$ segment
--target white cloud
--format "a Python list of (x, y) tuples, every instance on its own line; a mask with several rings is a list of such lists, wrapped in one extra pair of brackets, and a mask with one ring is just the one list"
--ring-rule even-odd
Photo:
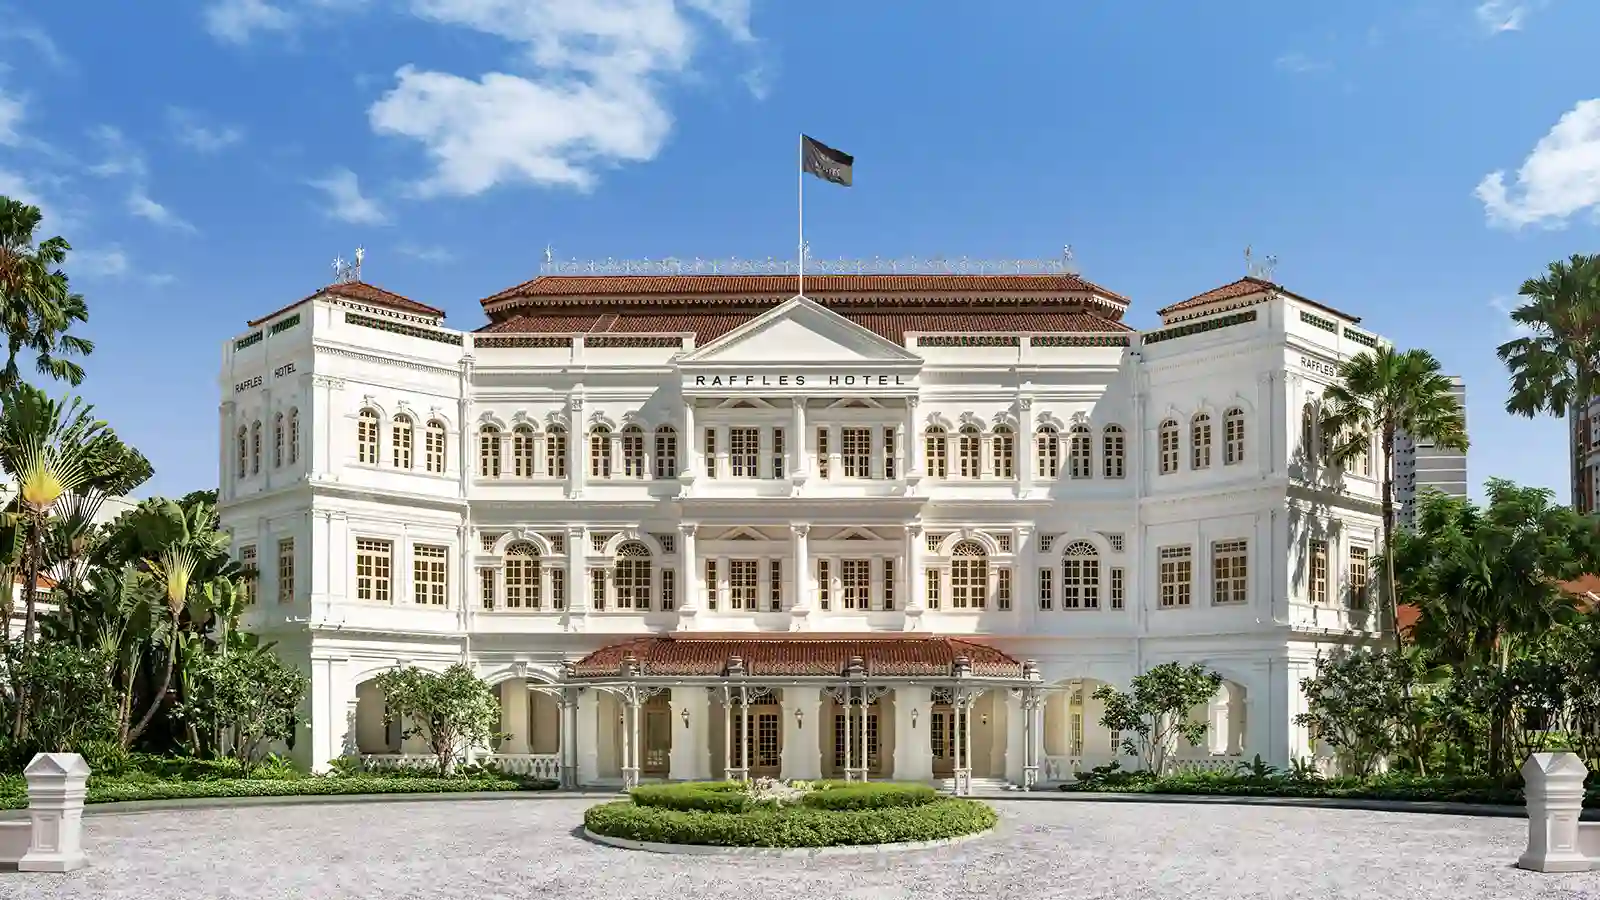
[(19, 173), (4, 169), (0, 169), (0, 196), (5, 196), (42, 209), (46, 209), (48, 205), (38, 192), (36, 186)]
[(168, 109), (168, 118), (176, 140), (181, 144), (202, 154), (214, 153), (238, 143), (243, 139), (243, 131), (233, 126), (216, 126), (205, 124), (195, 112), (174, 107)]
[(132, 268), (128, 254), (119, 246), (111, 246), (102, 250), (74, 251), (71, 255), (68, 267), (71, 274), (89, 278), (115, 279), (126, 276)]
[(1510, 317), (1513, 311), (1521, 305), (1516, 298), (1498, 296), (1490, 299), (1489, 304), (1500, 316), (1504, 317), (1503, 340), (1508, 340), (1532, 336), (1536, 332), (1531, 327), (1512, 321)]
[(218, 39), (229, 43), (242, 44), (248, 43), (258, 32), (284, 33), (289, 31), (296, 25), (296, 16), (284, 8), (266, 0), (214, 0), (203, 11), (204, 24), (208, 32)]
[(26, 109), (23, 99), (0, 92), (0, 146), (16, 146), (23, 142), (17, 127), (25, 116)]
[(162, 204), (154, 200), (140, 187), (136, 187), (128, 194), (127, 207), (130, 214), (148, 221), (159, 226), (179, 231), (192, 232), (196, 231), (195, 227)]
[(424, 262), (441, 264), (455, 261), (455, 254), (445, 248), (434, 245), (421, 246), (410, 244), (401, 244), (395, 248), (396, 253)]
[(1314, 59), (1300, 52), (1289, 52), (1279, 56), (1274, 63), (1279, 70), (1294, 74), (1306, 74), (1331, 69), (1331, 64), (1325, 61)]
[[(68, 60), (48, 33), (38, 26), (11, 21), (0, 26), (0, 42), (16, 42), (28, 45), (36, 55), (52, 66), (65, 69), (68, 65)], [(5, 13), (8, 19), (14, 19), (16, 12), (7, 10), (0, 10)]]
[(397, 71), (397, 85), (369, 109), (369, 122), (376, 132), (418, 141), (433, 161), (434, 171), (416, 187), (420, 195), (476, 195), (502, 184), (519, 182), (587, 189), (595, 185), (598, 170), (621, 163), (649, 161), (660, 151), (673, 122), (663, 96), (665, 81), (686, 73), (693, 58), (698, 27), (689, 10), (709, 19), (736, 42), (752, 41), (747, 0), (607, 0), (410, 0), (411, 11), (425, 20), (499, 37), (521, 48), (524, 63), (538, 74), (487, 73), (476, 79), (408, 66)]
[(1476, 7), (1475, 16), (1480, 27), (1490, 35), (1521, 30), (1527, 16), (1534, 4), (1530, 2), (1518, 2), (1518, 0), (1486, 0)]
[(1560, 228), (1571, 217), (1585, 210), (1600, 210), (1600, 98), (1578, 102), (1538, 143), (1516, 173), (1514, 186), (1507, 188), (1505, 171), (1495, 171), (1484, 177), (1475, 189), (1475, 196), (1483, 202), (1490, 223), (1515, 229), (1534, 224)]
[(352, 224), (369, 225), (380, 225), (388, 222), (388, 215), (378, 202), (363, 195), (360, 189), (358, 175), (347, 169), (337, 169), (323, 178), (310, 181), (310, 185), (324, 192), (327, 196), (327, 203), (323, 210), (329, 217)]
[(124, 206), (129, 214), (165, 228), (187, 232), (195, 232), (197, 228), (169, 208), (151, 197), (148, 186), (149, 170), (143, 155), (116, 127), (102, 125), (91, 131), (92, 138), (102, 147), (103, 161), (88, 167), (89, 173), (102, 178), (121, 178), (130, 183)]

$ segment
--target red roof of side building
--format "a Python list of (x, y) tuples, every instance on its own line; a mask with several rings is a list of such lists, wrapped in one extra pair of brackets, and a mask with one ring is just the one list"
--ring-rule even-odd
[[(47, 590), (56, 586), (56, 581), (45, 575), (39, 574), (36, 579), (36, 588)], [(16, 575), (13, 580), (15, 585), (19, 588), (25, 586), (26, 581), (25, 576), (20, 575)]]
[[(1086, 311), (1073, 310), (1029, 312), (967, 312), (943, 311), (861, 312), (845, 309), (836, 311), (848, 319), (893, 342), (903, 344), (906, 332), (970, 333), (1026, 331), (1125, 335), (1133, 330), (1124, 324)], [(655, 334), (694, 333), (697, 345), (703, 346), (758, 316), (764, 310), (754, 309), (743, 313), (685, 311), (679, 314), (616, 313), (554, 314), (524, 314), (505, 319), (480, 329), (480, 333), (503, 335), (518, 334)]]
[(1361, 322), (1360, 318), (1348, 314), (1319, 302), (1294, 293), (1270, 281), (1254, 277), (1246, 277), (1160, 309), (1157, 314), (1164, 318), (1186, 312), (1215, 302), (1244, 298), (1270, 291), (1274, 291), (1355, 324)]
[[(481, 300), (486, 309), (508, 300), (527, 298), (560, 298), (591, 296), (669, 295), (703, 297), (726, 295), (794, 295), (799, 284), (796, 275), (718, 275), (562, 276), (542, 275)], [(983, 275), (936, 274), (899, 275), (893, 274), (807, 275), (804, 283), (808, 295), (865, 294), (990, 293), (1089, 293), (1127, 305), (1129, 299), (1069, 273), (1055, 274)]]
[(972, 675), (983, 677), (1022, 677), (1024, 667), (1008, 654), (984, 644), (960, 638), (807, 634), (786, 633), (766, 635), (704, 635), (637, 638), (613, 644), (589, 654), (575, 664), (574, 674), (580, 677), (618, 676), (629, 657), (636, 663), (640, 674), (662, 676), (717, 676), (725, 673), (731, 658), (739, 657), (746, 673), (753, 676), (840, 676), (856, 657), (860, 659), (867, 675), (884, 677), (951, 676), (956, 658), (964, 657), (970, 662)]
[[(1581, 612), (1590, 612), (1600, 605), (1600, 575), (1592, 574), (1585, 574), (1569, 581), (1561, 582), (1559, 586), (1571, 595), (1575, 605)], [(1415, 605), (1403, 604), (1397, 608), (1397, 623), (1402, 634), (1408, 633), (1420, 619), (1421, 611)]]
[(419, 302), (365, 282), (356, 281), (331, 284), (298, 301), (248, 323), (248, 327), (254, 328), (303, 304), (322, 296), (332, 296), (400, 312), (423, 316), (444, 318), (444, 311)]

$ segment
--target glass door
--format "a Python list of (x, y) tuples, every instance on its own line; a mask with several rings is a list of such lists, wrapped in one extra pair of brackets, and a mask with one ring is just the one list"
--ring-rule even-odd
[(666, 709), (646, 706), (643, 710), (644, 716), (643, 724), (642, 773), (646, 777), (664, 778), (669, 776), (671, 751), (671, 725), (670, 709)]
[[(952, 777), (956, 764), (957, 729), (963, 724), (964, 716), (959, 715), (947, 706), (933, 708), (930, 717), (930, 748), (933, 764), (933, 772), (936, 777)], [(962, 755), (970, 756), (970, 751)]]
[[(861, 768), (860, 756), (862, 744), (859, 730), (865, 727), (866, 735), (866, 767), (869, 774), (882, 774), (879, 746), (878, 717), (875, 710), (870, 710), (865, 717), (858, 714), (851, 717), (849, 732), (851, 768)], [(834, 732), (834, 768), (840, 776), (844, 775), (846, 756), (846, 739), (845, 716), (841, 713), (835, 715)]]

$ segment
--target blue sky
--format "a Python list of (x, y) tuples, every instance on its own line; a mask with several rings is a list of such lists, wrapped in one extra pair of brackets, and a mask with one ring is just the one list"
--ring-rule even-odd
[(795, 135), (802, 130), (857, 156), (855, 188), (807, 187), (807, 234), (814, 256), (1052, 257), (1070, 243), (1085, 276), (1134, 299), (1131, 323), (1152, 326), (1157, 308), (1244, 275), (1243, 248), (1279, 257), (1278, 281), (1355, 314), (1403, 346), (1425, 346), (1468, 380), (1472, 480), (1498, 475), (1567, 492), (1562, 425), (1509, 419), (1501, 410), (1506, 382), (1492, 348), (1511, 335), (1505, 305), (1551, 260), (1595, 249), (1600, 190), (1600, 89), (1591, 37), (1600, 32), (1600, 4), (1567, 0), (1360, 0), (1314, 5), (1245, 0), (1224, 5), (1145, 0), (871, 3), (810, 0), (208, 0), (166, 4), (80, 0), (0, 9), (0, 192), (35, 200), (79, 251), (69, 271), (93, 313), (87, 334), (99, 342), (84, 394), (159, 470), (148, 490), (173, 493), (215, 484), (219, 347), (247, 321), (326, 284), (333, 257), (367, 247), (366, 280), (447, 309), (456, 328), (482, 324), (477, 299), (535, 274), (547, 243), (563, 258), (781, 257), (795, 252)]

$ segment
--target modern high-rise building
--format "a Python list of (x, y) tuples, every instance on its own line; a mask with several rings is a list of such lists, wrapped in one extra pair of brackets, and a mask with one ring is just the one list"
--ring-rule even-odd
[[(1464, 498), (1468, 495), (1467, 452), (1438, 447), (1430, 440), (1414, 440), (1402, 434), (1397, 441), (1395, 463), (1396, 501), (1399, 505), (1401, 524), (1409, 526), (1414, 522), (1417, 498), (1429, 488), (1451, 496)], [(1466, 390), (1462, 377), (1449, 375), (1453, 394), (1465, 414)]]
[(1572, 471), (1572, 505), (1578, 512), (1587, 514), (1595, 511), (1600, 505), (1596, 493), (1596, 471), (1600, 466), (1600, 398), (1592, 398), (1587, 405), (1575, 405), (1568, 419), (1571, 426), (1569, 455)]

